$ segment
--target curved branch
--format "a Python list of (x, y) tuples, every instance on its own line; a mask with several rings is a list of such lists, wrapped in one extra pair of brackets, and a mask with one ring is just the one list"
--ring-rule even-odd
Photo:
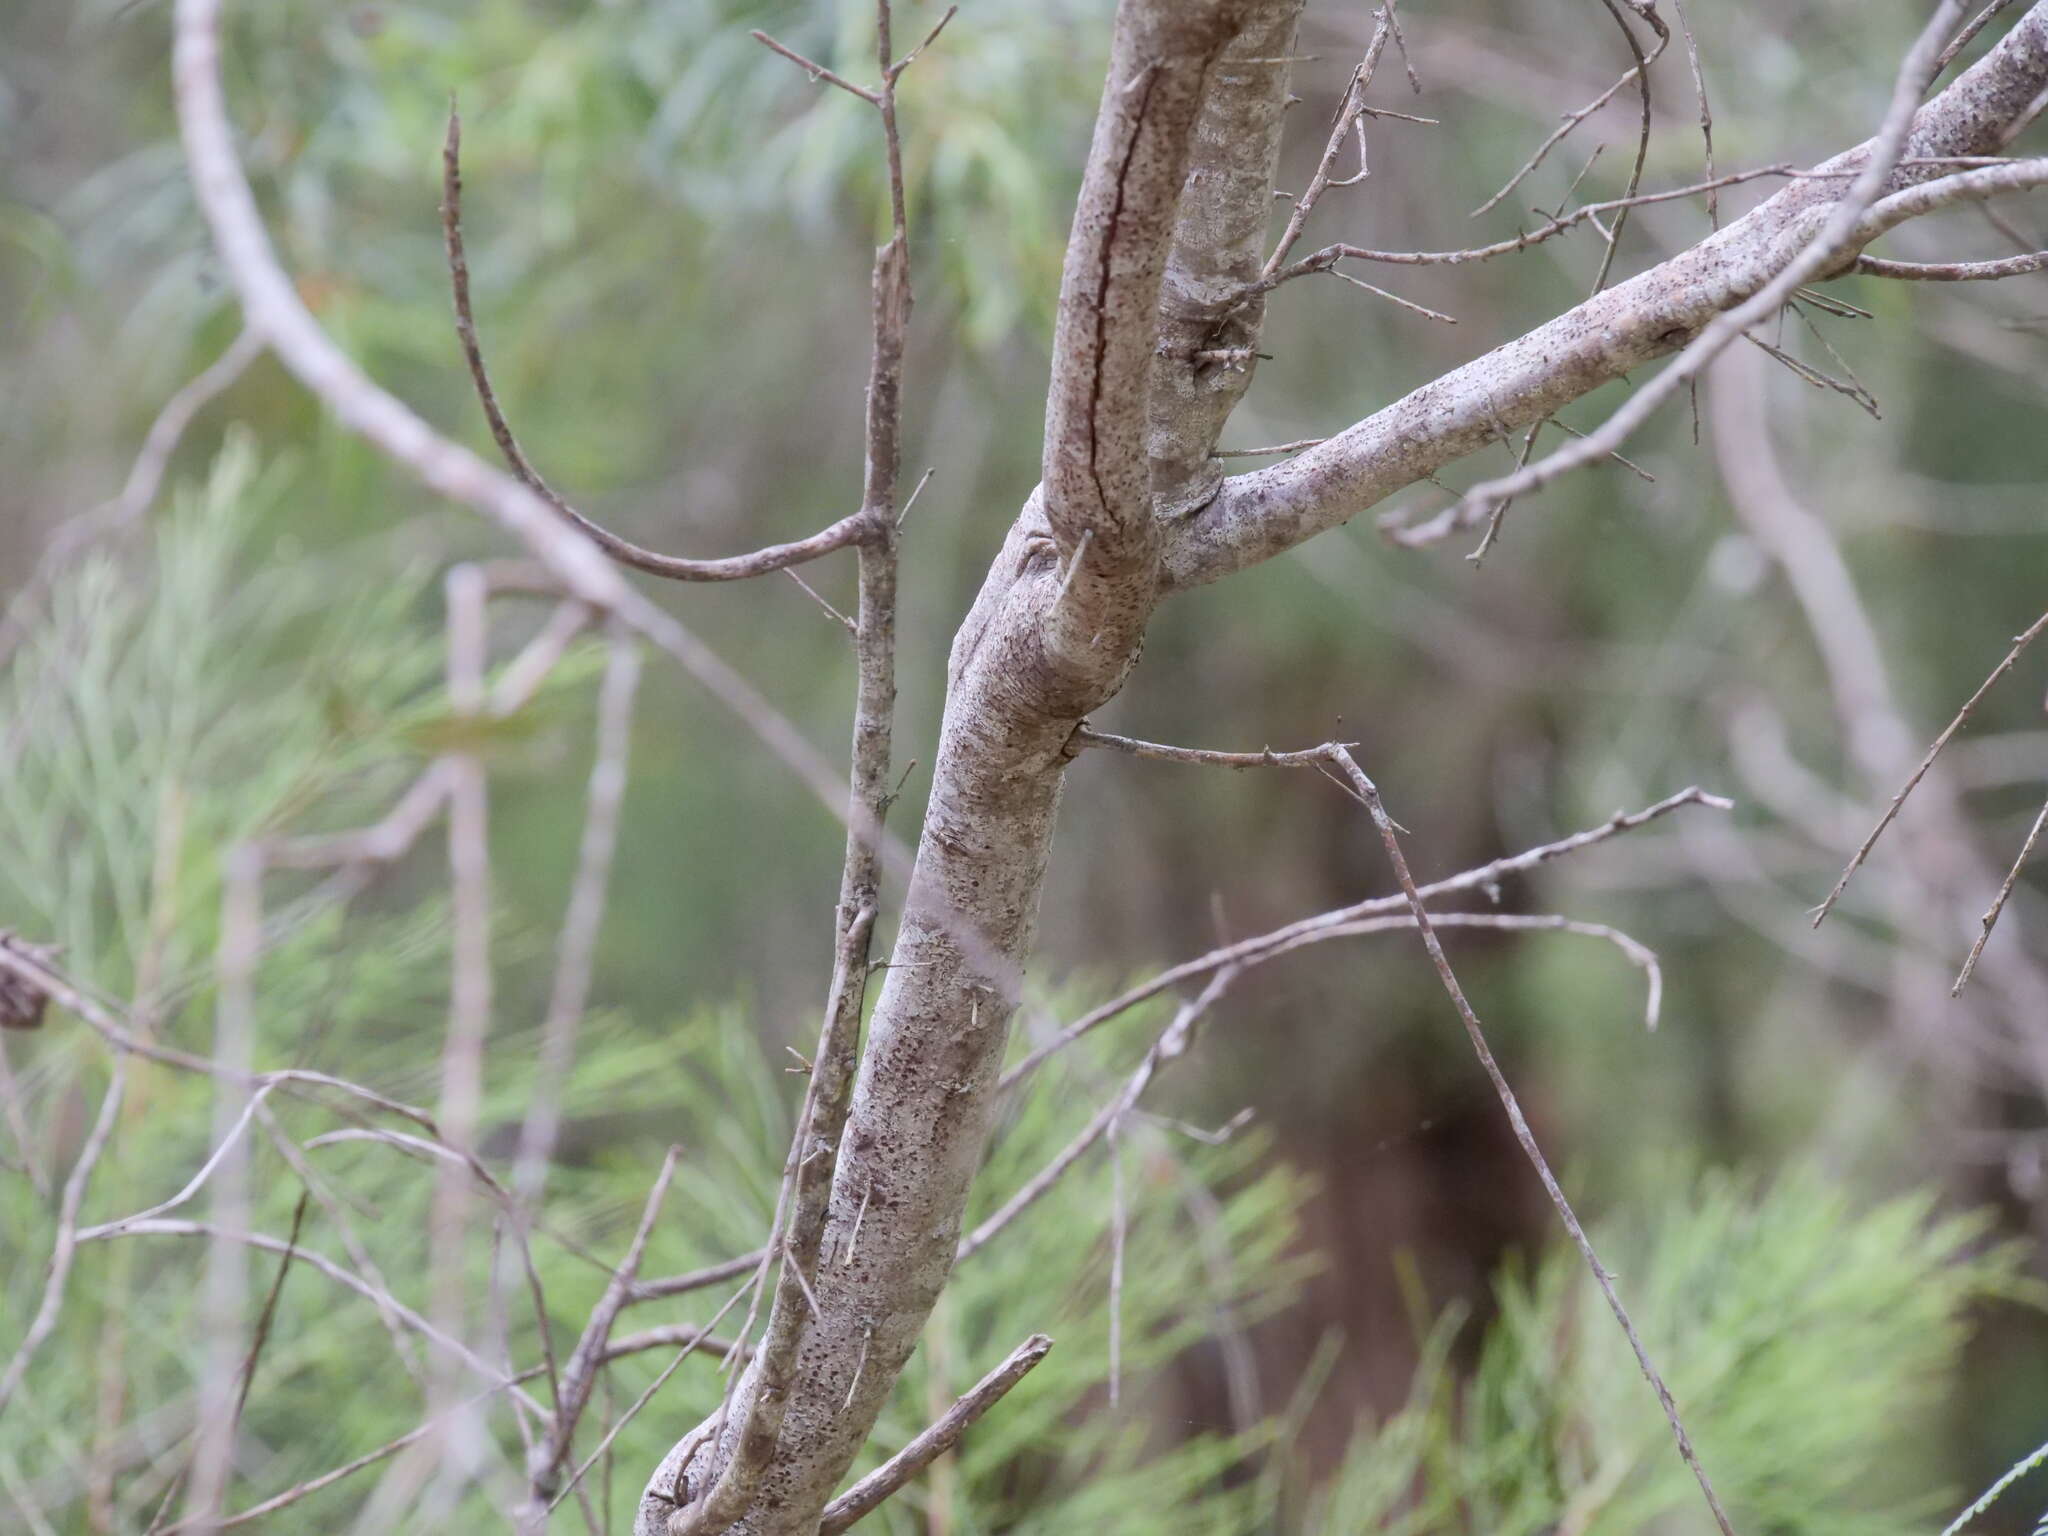
[(874, 529), (874, 520), (859, 511), (804, 539), (770, 546), (743, 555), (705, 560), (664, 555), (620, 537), (579, 511), (549, 485), (529, 461), (505, 417), (486, 368), (474, 320), (461, 218), (460, 117), (451, 103), (443, 154), (443, 189), (442, 218), (458, 340), (494, 440), (515, 476), (563, 517), (579, 527), (612, 558), (635, 569), (667, 579), (690, 582), (715, 582), (745, 579), (792, 567), (862, 540)]

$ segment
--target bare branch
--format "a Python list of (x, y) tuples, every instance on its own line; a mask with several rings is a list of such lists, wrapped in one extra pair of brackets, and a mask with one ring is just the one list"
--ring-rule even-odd
[[(1250, 966), (1304, 942), (1315, 942), (1318, 933), (1382, 931), (1365, 927), (1362, 922), (1404, 909), (1407, 897), (1396, 893), (1302, 919), (1264, 934), (1226, 945), (1164, 971), (1083, 1015), (1060, 1033), (1023, 1056), (1003, 1074), (998, 1087), (1009, 1090), (1051, 1056), (1108, 1021), (1176, 985), (1229, 965)], [(1619, 813), (1601, 825), (1420, 887), (1426, 900), (1474, 889), (1492, 893), (1508, 878), (1645, 825), (1686, 805), (1731, 809), (1732, 802), (1691, 787), (1633, 814)], [(1439, 914), (1435, 921), (1446, 926), (1460, 920), (1459, 914)]]
[(1255, 752), (1229, 752), (1164, 745), (1098, 731), (1084, 724), (1076, 728), (1071, 744), (1074, 749), (1095, 747), (1156, 760), (1242, 769), (1260, 767), (1318, 767), (1327, 760), (1327, 748), (1321, 747), (1299, 751), (1276, 752), (1268, 747)]
[(331, 340), (308, 311), (272, 248), (234, 147), (219, 76), (220, 0), (177, 0), (173, 59), (174, 93), (192, 184), (251, 330), (263, 338), (289, 370), (342, 420), (433, 491), (483, 512), (517, 538), (567, 594), (625, 621), (691, 672), (793, 769), (834, 815), (845, 815), (845, 785), (789, 721), (677, 620), (632, 589), (597, 545), (530, 489), (434, 431), (419, 416), (368, 378)]
[[(1868, 238), (1863, 234), (1865, 211), (1874, 215), (1871, 222), (1887, 228), (1877, 205), (1908, 147), (1918, 104), (1935, 71), (1935, 57), (1959, 0), (1944, 0), (1933, 20), (1925, 27), (1900, 68), (1885, 118), (1852, 182), (1826, 212), (1818, 230), (1800, 239), (1794, 251), (1758, 290), (1713, 317), (1685, 345), (1676, 361), (1640, 388), (1595, 431), (1506, 477), (1477, 485), (1466, 493), (1465, 504), (1481, 516), (1506, 497), (1535, 490), (1619, 447), (1631, 433), (1733, 341), (1772, 315), (1805, 283), (1829, 272)], [(1929, 202), (1922, 187), (1895, 194), (1884, 202), (1900, 205), (1893, 222), (1913, 215), (1904, 209)], [(1992, 173), (1968, 171), (1950, 182)]]
[(965, 1432), (1045, 1357), (1054, 1342), (1046, 1335), (1034, 1334), (959, 1400), (939, 1419), (918, 1434), (909, 1444), (825, 1508), (818, 1536), (837, 1536), (867, 1515), (958, 1442)]
[[(1853, 256), (1828, 229), (1826, 260), (1816, 260), (1813, 232), (1859, 212), (1872, 192), (1929, 179), (1936, 167), (2003, 149), (2005, 131), (2024, 120), (2048, 81), (2048, 11), (2036, 6), (1981, 59), (1914, 116), (1909, 137), (1859, 147), (1804, 176), (1699, 246), (1605, 291), (1538, 329), (1436, 380), (1289, 462), (1230, 478), (1202, 511), (1180, 520), (1164, 561), (1163, 586), (1169, 591), (1203, 583), (1267, 558), (1366, 510), (1389, 494), (1496, 440), (1502, 429), (1520, 430), (1603, 384), (1681, 347), (1726, 317), (1713, 349), (1776, 306), (1775, 277), (1797, 278), (1786, 293)], [(1512, 478), (1479, 486), (1472, 509), (1478, 522), (1493, 501), (1526, 490), (1539, 470), (1546, 480), (1615, 449), (1644, 413), (1687, 382), (1704, 357), (1696, 353), (1681, 375), (1657, 375), (1602, 429)], [(1881, 187), (1865, 186), (1878, 148), (1899, 168)], [(2008, 168), (1989, 167), (1963, 175), (2024, 179)], [(1899, 93), (1911, 108), (1917, 68)], [(1845, 175), (1856, 177), (1849, 197), (1835, 196)], [(1880, 232), (1857, 220), (1853, 240)], [(1887, 198), (1885, 217), (1911, 215)], [(1745, 303), (1769, 293), (1753, 317)], [(1948, 187), (1938, 197), (1953, 201), (1962, 189)], [(1918, 49), (1912, 63), (1932, 62)]]
[(831, 84), (872, 105), (879, 105), (881, 93), (852, 82), (781, 43), (766, 33), (757, 29), (748, 33), (754, 40), (803, 69), (814, 84), (822, 82)]
[(1348, 139), (1356, 132), (1360, 148), (1360, 179), (1366, 174), (1364, 163), (1364, 97), (1371, 84), (1382, 55), (1393, 34), (1393, 4), (1391, 0), (1377, 8), (1375, 28), (1361, 63), (1354, 69), (1334, 117), (1320, 161), (1301, 197), (1296, 200), (1287, 224), (1260, 272), (1260, 279), (1270, 279), (1286, 260), (1323, 193), (1332, 185), (1333, 168)]
[[(1694, 81), (1703, 145), (1704, 173), (1710, 183), (1714, 178), (1713, 122), (1702, 66), (1700, 53), (1686, 13), (1684, 0), (1673, 0), (1673, 6), (1685, 44), (1689, 67)], [(1706, 205), (1711, 226), (1717, 230), (1720, 226), (1717, 191), (1711, 189), (1706, 196)]]
[(559, 1475), (606, 1354), (612, 1326), (631, 1293), (648, 1240), (674, 1174), (680, 1149), (671, 1145), (644, 1204), (642, 1215), (627, 1251), (590, 1316), (583, 1333), (563, 1369), (556, 1412), (527, 1469), (533, 1498), (527, 1517), (545, 1526), (545, 1512), (558, 1492)]
[(1627, 219), (1627, 201), (1638, 193), (1652, 135), (1653, 107), (1649, 68), (1660, 57), (1671, 40), (1668, 28), (1656, 12), (1654, 0), (1629, 0), (1629, 9), (1646, 21), (1657, 35), (1656, 48), (1646, 57), (1617, 0), (1603, 0), (1636, 60), (1634, 71), (1641, 103), (1641, 123), (1636, 153), (1623, 197), (1624, 204), (1605, 233), (1605, 245), (1592, 290), (1596, 294), (1605, 287)]
[[(1646, 77), (1647, 65), (1661, 54), (1669, 39), (1660, 27), (1660, 42), (1656, 53), (1646, 59), (1632, 33), (1610, 3), (1608, 7), (1622, 29), (1636, 62), (1590, 103), (1565, 115), (1559, 127), (1548, 136), (1533, 154), (1496, 193), (1473, 211), (1472, 217), (1481, 216), (1499, 204), (1529, 175), (1540, 166), (1549, 153), (1582, 122), (1604, 107), (1633, 80), (1642, 81), (1645, 143), (1648, 135), (1650, 106)], [(1642, 14), (1644, 8), (1632, 3), (1631, 8)], [(1638, 174), (1642, 156), (1638, 155)]]

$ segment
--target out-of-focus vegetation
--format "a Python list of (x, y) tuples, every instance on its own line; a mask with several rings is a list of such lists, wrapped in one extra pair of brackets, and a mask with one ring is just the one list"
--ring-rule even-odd
[[(1699, 441), (1679, 411), (1629, 448), (1655, 484), (1602, 469), (1519, 506), (1487, 564), (1387, 548), (1363, 525), (1168, 607), (1109, 725), (1204, 746), (1358, 738), (1427, 879), (1701, 782), (1743, 802), (1731, 824), (1673, 820), (1503, 894), (1510, 906), (1615, 922), (1660, 951), (1670, 989), (1659, 1034), (1640, 1030), (1635, 972), (1572, 936), (1453, 937), (1454, 959), (1575, 1196), (1608, 1218), (1610, 1257), (1745, 1531), (1918, 1530), (2048, 1434), (2048, 1332), (2030, 1298), (2048, 1225), (2043, 1084), (1944, 994), (1984, 890), (1904, 931), (1877, 893), (1815, 935), (1804, 920), (1889, 789), (1861, 778), (1797, 593), (1718, 488), (1711, 409)], [(877, 1449), (887, 1451), (1029, 1331), (1056, 1334), (1054, 1356), (969, 1438), (952, 1474), (875, 1517), (883, 1528), (1501, 1531), (1703, 1529), (1648, 1392), (1573, 1265), (1418, 954), (1397, 939), (1306, 951), (1232, 996), (1165, 1102), (1205, 1123), (1252, 1105), (1263, 1130), (1218, 1150), (1151, 1128), (1125, 1147), (1133, 1210), (1121, 1411), (1105, 1413), (1108, 1168), (1098, 1158), (960, 1275)], [(461, 101), (478, 319), (502, 397), (536, 463), (593, 515), (659, 549), (720, 554), (818, 527), (858, 495), (869, 259), (880, 207), (873, 123), (746, 39), (751, 26), (864, 75), (868, 8), (683, 0), (326, 5), (230, 4), (229, 92), (273, 237), (320, 317), (368, 370), (451, 432), (484, 441), (449, 326), (436, 205), (447, 97)], [(373, 817), (437, 738), (439, 571), (494, 537), (391, 473), (265, 361), (200, 419), (151, 529), (97, 551), (41, 598), (0, 705), (0, 925), (67, 944), (63, 965), (110, 999), (149, 998), (163, 1040), (206, 1050), (220, 849), (252, 831), (334, 829)], [(622, 1248), (663, 1145), (687, 1157), (648, 1269), (684, 1269), (757, 1243), (795, 1089), (772, 1058), (808, 1034), (825, 984), (839, 829), (688, 681), (655, 669), (636, 731), (627, 824), (549, 1221), (604, 1257)], [(51, 527), (111, 493), (155, 409), (236, 331), (170, 131), (162, 3), (18, 0), (0, 11), (0, 570), (24, 582)], [(906, 526), (901, 761), (929, 757), (950, 633), (1036, 469), (1048, 308), (1099, 75), (1107, 0), (973, 0), (903, 86), (918, 286), (906, 468), (937, 470)], [(1757, 387), (1788, 487), (1838, 538), (1912, 733), (1929, 738), (2044, 603), (2041, 279), (1958, 290), (1831, 284), (1874, 319), (1812, 318), (1881, 403), (1881, 421), (1778, 370)], [(1319, 785), (1089, 757), (1074, 768), (1037, 975), (1047, 1011), (1214, 942), (1386, 887), (1380, 852), (1352, 806)], [(1599, 142), (1582, 199), (1622, 190), (1636, 108), (1596, 116), (1495, 214), (1465, 215), (1627, 60), (1599, 7), (1558, 0), (1450, 0), (1403, 10), (1424, 96), (1386, 70), (1373, 99), (1441, 120), (1373, 125), (1371, 179), (1326, 200), (1309, 237), (1438, 248), (1511, 232), (1522, 207), (1554, 207)], [(58, 1531), (144, 1529), (188, 1427), (195, 1251), (159, 1237), (87, 1247), (73, 1310), (0, 1426), (0, 1491)], [(1334, 282), (1281, 292), (1234, 445), (1322, 435), (1584, 296), (1598, 252), (1564, 240), (1513, 259), (1388, 283), (1460, 321), (1442, 328)], [(289, 926), (261, 972), (261, 1053), (431, 1099), (445, 988), (444, 884), (429, 849), (344, 908), (278, 891)], [(1696, 7), (1722, 168), (1819, 158), (1869, 130), (1915, 18), (1813, 3)], [(517, 1122), (582, 804), (588, 658), (489, 742), (501, 977), (486, 1119)], [(417, 1422), (418, 1397), (373, 1311), (303, 1270), (288, 1283), (248, 1412), (270, 1462), (241, 1469), (238, 1504), (354, 1456)], [(0, 1150), (0, 1349), (9, 1351), (38, 1294), (53, 1194), (89, 1126), (108, 1057), (72, 1019), (6, 1042), (11, 1110)], [(844, 636), (787, 581), (659, 594), (834, 751), (851, 699)], [(1988, 703), (1955, 758), (1971, 829), (2002, 868), (2048, 781), (2039, 656)], [(210, 1130), (202, 1084), (141, 1067), (86, 1219), (163, 1199), (198, 1165)], [(429, 1173), (382, 1146), (345, 1145), (321, 1166), (396, 1290), (418, 1297)], [(981, 1198), (1014, 1189), (1137, 1051), (1134, 1020), (1006, 1127)], [(1370, 19), (1351, 3), (1313, 6), (1284, 183), (1301, 184)], [(619, 1441), (616, 1509), (717, 1380), (692, 1361)], [(1659, 66), (1650, 186), (1698, 177), (1697, 111), (1677, 52)], [(2038, 888), (2023, 882), (1982, 977), (1994, 1000), (2043, 930)], [(1678, 203), (1633, 218), (1618, 271), (1698, 238), (1706, 212)], [(538, 1253), (570, 1328), (599, 1274), (547, 1240)], [(1989, 229), (1957, 217), (1901, 255), (2002, 254)], [(1869, 874), (1874, 894), (1912, 875), (1912, 810)], [(281, 1231), (296, 1197), (273, 1159), (260, 1222)], [(1991, 1512), (2024, 1530), (2048, 1497), (2036, 1479)], [(94, 1466), (112, 1466), (113, 1524), (94, 1524)], [(621, 1409), (665, 1357), (617, 1366)], [(1785, 346), (1839, 372), (1810, 334), (1788, 325)], [(851, 574), (828, 563), (806, 574), (837, 602)], [(512, 1305), (512, 1358), (534, 1358), (530, 1322)], [(308, 1246), (339, 1242), (332, 1212), (313, 1211)], [(938, 9), (904, 3), (901, 32), (919, 37)]]

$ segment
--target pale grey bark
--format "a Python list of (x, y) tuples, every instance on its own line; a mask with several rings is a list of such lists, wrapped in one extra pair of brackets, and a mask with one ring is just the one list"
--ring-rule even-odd
[[(680, 1524), (769, 1536), (810, 1536), (888, 1397), (950, 1272), (969, 1190), (984, 1152), (1001, 1058), (1028, 959), (1066, 763), (1078, 723), (1115, 695), (1136, 663), (1149, 617), (1164, 595), (1246, 568), (1365, 511), (1393, 492), (1686, 343), (1717, 316), (1763, 290), (1812, 239), (1849, 178), (1805, 178), (1699, 245), (1416, 391), (1289, 463), (1225, 480), (1210, 455), (1251, 369), (1198, 356), (1255, 350), (1266, 291), (1257, 280), (1299, 0), (1120, 0), (1110, 69), (1065, 266), (1048, 403), (1044, 481), (1017, 519), (955, 641), (929, 808), (894, 953), (840, 1130), (837, 1083), (827, 1084), (824, 1149), (800, 1197), (822, 1194), (822, 1229), (794, 1247), (817, 1313), (753, 1356), (728, 1422), (766, 1450), (735, 1522), (691, 1513), (735, 1457), (734, 1439), (713, 1447), (708, 1423), (685, 1435), (647, 1484), (635, 1536), (673, 1536)], [(766, 703), (621, 578), (590, 538), (529, 489), (447, 441), (355, 369), (306, 311), (270, 248), (233, 148), (217, 72), (219, 0), (178, 0), (178, 104), (194, 183), (253, 331), (347, 423), (443, 493), (494, 516), (570, 594), (656, 641), (750, 719), (837, 812), (846, 789)], [(1905, 153), (1917, 159), (1996, 152), (2048, 87), (2048, 6), (2035, 5), (1982, 61), (1920, 111)], [(864, 636), (861, 714), (831, 1033), (850, 1033), (875, 885), (871, 843), (884, 801), (890, 685), (886, 644)], [(884, 611), (893, 569), (887, 535), (863, 544), (863, 611)], [(887, 506), (896, 468), (894, 436), (871, 442), (865, 519)], [(1943, 176), (1941, 165), (1906, 163), (1887, 182), (1891, 193)], [(888, 249), (876, 275), (878, 303), (897, 291)], [(877, 354), (876, 395), (894, 391), (893, 362)], [(1829, 164), (1853, 173), (1868, 146)], [(785, 1318), (803, 1286), (782, 1285)]]
[[(1382, 410), (1285, 463), (1229, 479), (1202, 512), (1178, 523), (1163, 568), (1169, 590), (1203, 584), (1272, 557), (1350, 519), (1450, 463), (1536, 422), (1608, 382), (1682, 348), (1714, 317), (1759, 291), (1811, 237), (1847, 180), (1812, 176), (1795, 181), (1749, 214), (1693, 247), (1406, 395)], [(1892, 172), (1887, 192), (1933, 181), (1955, 168), (1927, 162), (1943, 157), (1997, 154), (2048, 83), (2048, 12), (2037, 5), (1981, 60), (1919, 111), (1905, 149), (1906, 162)], [(1858, 145), (1818, 169), (1853, 172), (1868, 155), (1869, 145)]]
[[(1757, 291), (1808, 242), (1847, 180), (1801, 179), (1705, 242), (1440, 379), (1288, 464), (1225, 480), (1209, 456), (1251, 370), (1193, 360), (1193, 352), (1256, 347), (1262, 296), (1245, 297), (1261, 258), (1287, 68), (1280, 61), (1290, 52), (1298, 5), (1172, 7), (1125, 3), (1062, 288), (1044, 480), (1012, 530), (955, 644), (946, 718), (916, 878), (849, 1117), (824, 1253), (832, 1259), (866, 1205), (853, 1261), (822, 1265), (816, 1287), (822, 1315), (811, 1327), (767, 1492), (737, 1530), (803, 1532), (859, 1448), (944, 1283), (987, 1130), (991, 1088), (1027, 957), (1072, 728), (1122, 686), (1158, 597), (1266, 559), (1635, 368), (1678, 349), (1714, 317)], [(2048, 80), (2048, 13), (2036, 8), (1992, 53), (1920, 112), (1906, 153), (1915, 159), (1993, 153)], [(1904, 165), (1891, 189), (1941, 176), (1941, 166)], [(643, 1506), (643, 1536), (662, 1536), (665, 1499)], [(1859, 146), (1823, 168), (1853, 171), (1867, 151)], [(970, 957), (962, 930), (984, 946)]]

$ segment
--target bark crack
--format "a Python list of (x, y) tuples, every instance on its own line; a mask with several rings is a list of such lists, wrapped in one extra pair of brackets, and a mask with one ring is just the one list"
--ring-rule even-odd
[(1137, 103), (1130, 116), (1131, 130), (1117, 173), (1114, 197), (1105, 226), (1094, 298), (1095, 328), (1088, 414), (1089, 471), (1103, 516), (1111, 515), (1109, 500), (1096, 467), (1100, 440), (1098, 417), (1103, 391), (1108, 325), (1108, 296), (1119, 227), (1125, 204), (1128, 179), (1144, 129), (1146, 113), (1162, 66), (1156, 61), (1146, 65), (1124, 90), (1143, 87)]

